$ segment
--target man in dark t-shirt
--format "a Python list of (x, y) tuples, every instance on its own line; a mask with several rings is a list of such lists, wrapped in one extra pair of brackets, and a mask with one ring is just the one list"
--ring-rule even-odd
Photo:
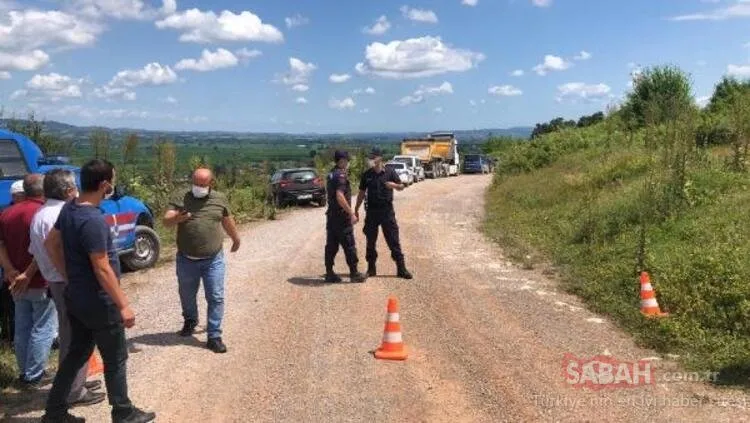
[(72, 336), (68, 353), (62, 362), (49, 394), (43, 422), (66, 422), (85, 421), (68, 414), (68, 397), (77, 372), (88, 360), (96, 346), (101, 354), (105, 370), (104, 374), (113, 423), (146, 423), (155, 420), (155, 414), (145, 412), (135, 407), (128, 398), (126, 369), (127, 353), (125, 329), (135, 325), (135, 316), (119, 283), (120, 270), (117, 256), (113, 248), (110, 230), (99, 207), (102, 200), (111, 196), (114, 191), (115, 172), (112, 163), (97, 159), (89, 162), (81, 168), (81, 192), (80, 197), (64, 206), (45, 243), (50, 259), (68, 284), (65, 291), (65, 300), (69, 316)]
[(406, 279), (412, 279), (411, 273), (406, 269), (404, 256), (401, 249), (399, 237), (399, 230), (393, 206), (393, 190), (404, 190), (404, 185), (395, 171), (384, 166), (382, 150), (376, 147), (371, 151), (370, 158), (373, 162), (373, 166), (362, 174), (360, 182), (355, 214), (359, 217), (359, 208), (367, 195), (366, 217), (363, 230), (367, 240), (366, 257), (368, 264), (368, 276), (377, 276), (376, 266), (377, 254), (376, 245), (379, 229), (382, 225), (385, 240), (391, 252), (391, 256), (397, 265), (397, 276)]

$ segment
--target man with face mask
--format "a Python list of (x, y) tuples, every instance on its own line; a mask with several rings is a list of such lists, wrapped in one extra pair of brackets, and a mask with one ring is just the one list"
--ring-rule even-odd
[(347, 175), (349, 156), (347, 151), (336, 151), (334, 155), (336, 165), (327, 176), (327, 193), (328, 197), (327, 224), (327, 239), (325, 251), (326, 282), (331, 283), (341, 282), (341, 278), (334, 273), (334, 260), (340, 245), (342, 246), (350, 272), (351, 282), (363, 283), (367, 278), (357, 270), (358, 261), (353, 230), (353, 226), (358, 220), (351, 207), (351, 186)]
[(120, 285), (120, 270), (119, 259), (113, 244), (112, 234), (100, 206), (103, 200), (113, 195), (116, 177), (116, 173), (112, 164), (106, 160), (94, 159), (82, 166), (80, 174), (81, 193), (78, 198), (63, 205), (58, 218), (44, 243), (49, 258), (62, 279), (67, 282), (64, 295), (71, 333), (69, 349), (61, 363), (49, 394), (42, 422), (85, 422), (84, 418), (74, 417), (68, 413), (71, 389), (80, 369), (86, 364), (96, 346), (101, 355), (104, 366), (104, 375), (113, 423), (146, 423), (155, 420), (155, 413), (140, 410), (131, 403), (128, 394), (126, 363), (128, 358), (125, 329), (135, 326), (135, 316), (128, 299)]
[(364, 226), (364, 230), (367, 240), (366, 259), (368, 263), (368, 276), (377, 276), (376, 265), (377, 256), (376, 245), (379, 229), (382, 225), (385, 240), (391, 252), (391, 256), (397, 265), (397, 276), (404, 279), (412, 279), (411, 273), (407, 270), (399, 239), (398, 227), (393, 206), (393, 190), (403, 190), (405, 186), (401, 182), (399, 177), (393, 169), (389, 169), (384, 166), (382, 150), (374, 147), (370, 155), (372, 167), (363, 173), (360, 181), (359, 190), (355, 212), (355, 216), (359, 217), (359, 209), (366, 195), (367, 200), (366, 215)]
[(207, 316), (207, 348), (216, 353), (225, 353), (227, 349), (221, 338), (222, 332), (221, 327), (224, 311), (224, 291), (225, 261), (223, 250), (224, 231), (232, 239), (231, 253), (236, 252), (240, 246), (240, 239), (225, 195), (211, 188), (213, 177), (210, 169), (200, 168), (193, 173), (193, 187), (187, 192), (179, 193), (170, 203), (163, 219), (165, 226), (177, 226), (177, 246), (176, 271), (184, 324), (179, 334), (186, 337), (193, 334), (198, 323), (198, 311), (196, 298), (202, 278), (208, 307)]

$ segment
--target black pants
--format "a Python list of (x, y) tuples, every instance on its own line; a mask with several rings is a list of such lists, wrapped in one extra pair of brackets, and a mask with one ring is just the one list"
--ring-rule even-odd
[(398, 263), (403, 263), (404, 259), (399, 240), (399, 229), (394, 210), (391, 206), (386, 208), (376, 208), (367, 210), (364, 226), (363, 230), (367, 240), (366, 259), (369, 263), (375, 263), (377, 259), (376, 245), (379, 229), (382, 225), (383, 234), (390, 250), (392, 259)]
[(356, 270), (358, 263), (358, 258), (355, 243), (353, 228), (351, 222), (338, 218), (328, 218), (326, 230), (327, 230), (327, 239), (325, 249), (325, 264), (327, 272), (332, 272), (334, 264), (334, 259), (338, 252), (340, 245), (344, 252), (347, 264), (352, 272)]
[(79, 369), (86, 364), (96, 346), (99, 350), (103, 361), (105, 381), (109, 402), (112, 407), (113, 420), (117, 417), (126, 416), (131, 413), (133, 406), (128, 397), (127, 388), (126, 363), (128, 356), (124, 326), (118, 310), (113, 306), (95, 306), (90, 309), (84, 310), (72, 304), (66, 299), (71, 328), (71, 341), (68, 353), (61, 364), (50, 391), (45, 411), (49, 417), (60, 417), (68, 410), (68, 399), (72, 385)]
[(15, 304), (9, 289), (8, 285), (0, 280), (0, 339), (8, 342), (12, 344), (14, 339), (15, 313)]

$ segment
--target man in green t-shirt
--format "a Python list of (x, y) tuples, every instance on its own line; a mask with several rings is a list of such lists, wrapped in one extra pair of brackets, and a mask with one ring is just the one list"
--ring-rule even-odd
[(226, 349), (221, 337), (221, 324), (224, 312), (224, 289), (225, 263), (223, 249), (224, 231), (232, 240), (231, 252), (235, 252), (239, 249), (240, 241), (234, 220), (229, 208), (226, 196), (222, 193), (212, 189), (213, 176), (210, 170), (201, 167), (194, 172), (192, 189), (176, 196), (169, 204), (163, 220), (166, 227), (177, 226), (177, 248), (176, 267), (181, 305), (183, 310), (184, 326), (180, 332), (180, 336), (192, 336), (198, 323), (197, 293), (202, 278), (208, 307), (207, 318), (208, 348), (217, 353), (225, 353)]

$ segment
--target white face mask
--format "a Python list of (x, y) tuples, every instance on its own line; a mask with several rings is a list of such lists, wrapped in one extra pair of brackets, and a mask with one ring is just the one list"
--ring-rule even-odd
[(193, 196), (197, 198), (201, 198), (206, 197), (209, 193), (209, 188), (207, 187), (201, 187), (193, 184), (192, 191)]

